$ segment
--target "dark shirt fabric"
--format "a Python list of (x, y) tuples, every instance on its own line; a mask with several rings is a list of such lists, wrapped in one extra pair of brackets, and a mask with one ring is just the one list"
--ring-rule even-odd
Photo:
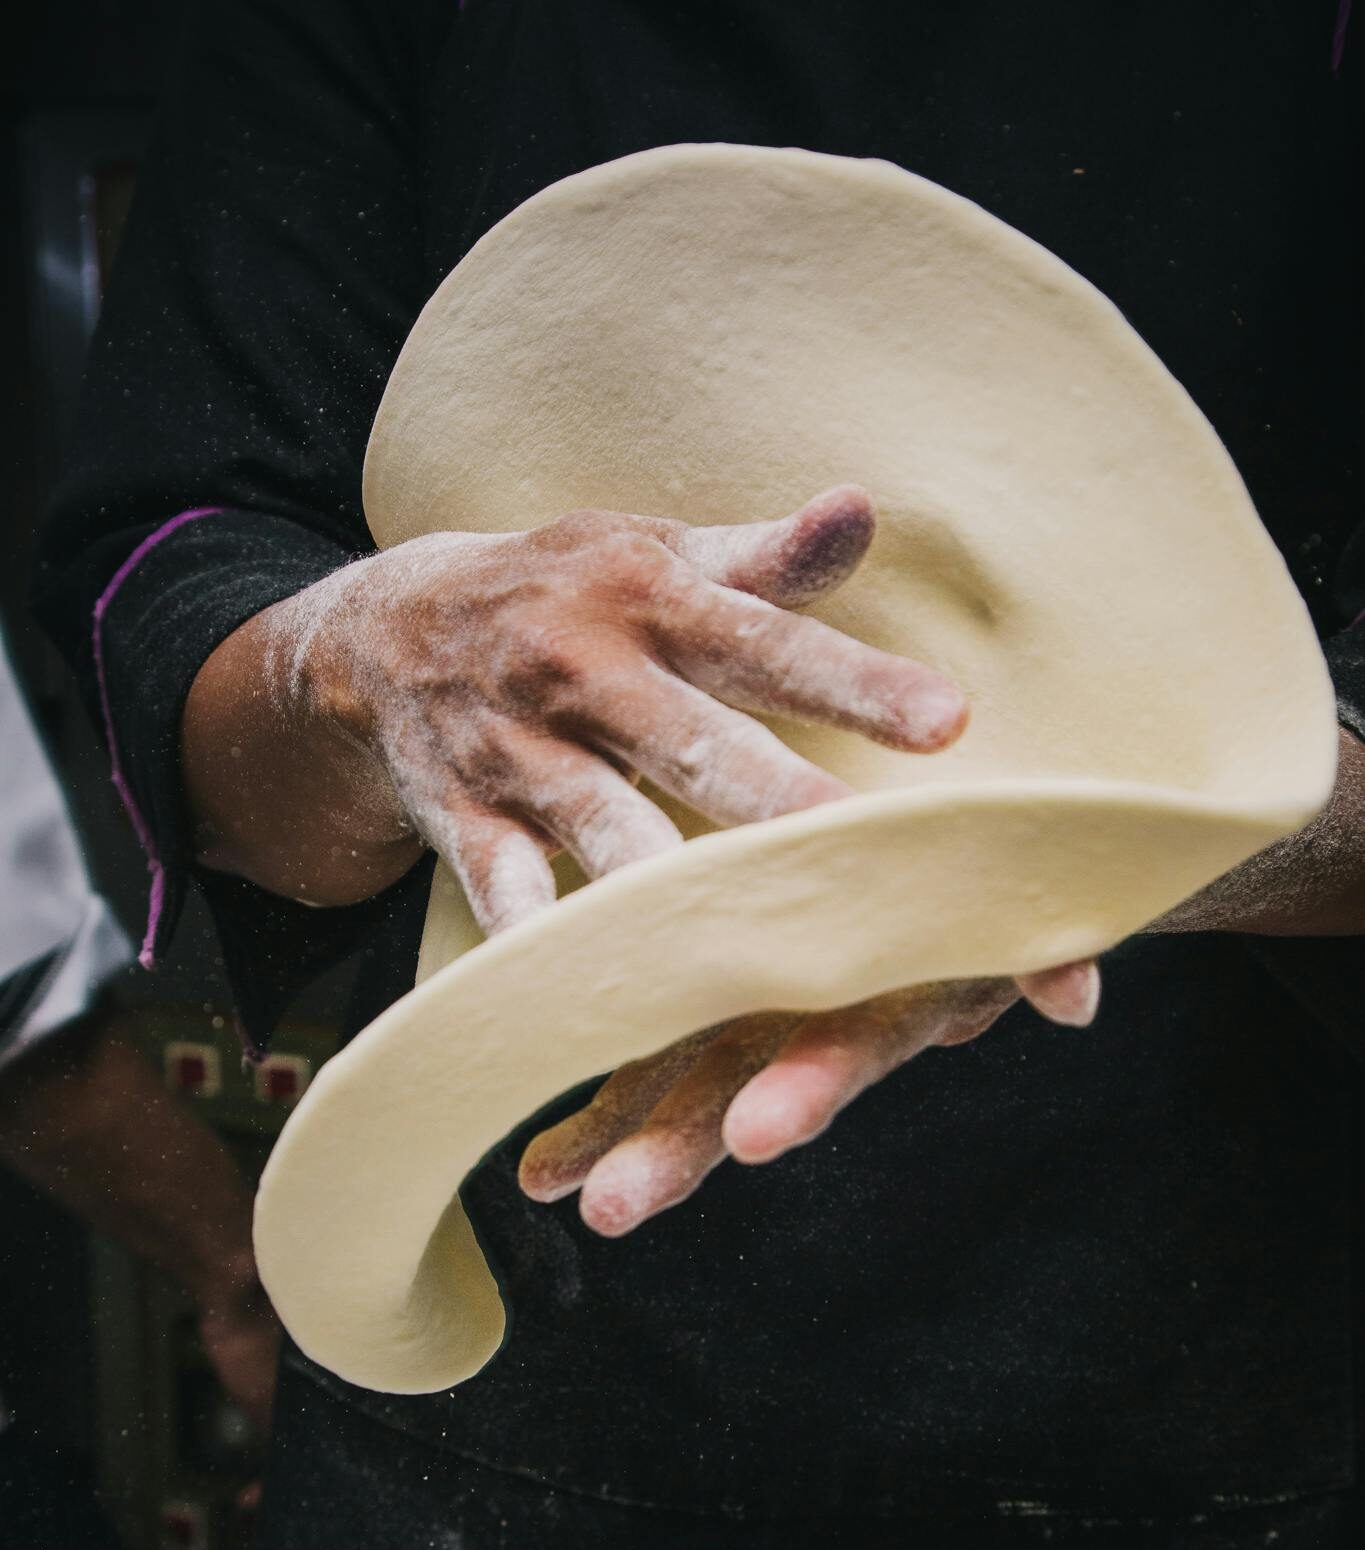
[[(459, 9), (430, 0), (245, 0), (205, 7), (141, 184), (91, 361), (79, 448), (39, 557), (38, 607), (111, 728), (166, 885), (153, 945), (163, 950), (192, 867), (176, 756), (178, 712), (201, 661), (243, 619), (370, 548), (359, 497), (364, 441), (388, 371), (422, 301), (482, 232), (530, 193), (583, 167), (658, 143), (729, 140), (886, 157), (968, 196), (1050, 248), (1112, 297), (1190, 391), (1229, 447), (1325, 639), (1347, 725), (1365, 733), (1365, 547), (1358, 538), (1360, 112), (1352, 45), (1332, 72), (1333, 0), (1151, 0), (1141, 7), (790, 0), (474, 0)], [(404, 1399), (362, 1393), (291, 1357), (303, 1382), (424, 1445), (578, 1493), (712, 1514), (994, 1512), (1201, 1519), (1354, 1486), (1362, 956), (1359, 942), (1278, 943), (1200, 936), (1135, 939), (1110, 955), (1100, 1020), (1080, 1035), (1016, 1009), (973, 1045), (927, 1054), (859, 1100), (822, 1141), (760, 1170), (725, 1165), (692, 1200), (618, 1244), (592, 1237), (568, 1203), (533, 1207), (514, 1187), (523, 1130), (490, 1153), (463, 1193), (513, 1310), (509, 1344), (480, 1376), (448, 1395)], [(352, 1030), (411, 984), (428, 866), (353, 910), (309, 911), (233, 880), (205, 878), (248, 1029), (260, 1040), (307, 974), (351, 950), (363, 955)], [(155, 538), (102, 614), (103, 697), (91, 655), (90, 610), (136, 546)], [(183, 510), (211, 512), (162, 533)]]
[(1027, 1500), (906, 1520), (861, 1511), (856, 1501), (830, 1513), (795, 1501), (784, 1514), (760, 1518), (653, 1505), (636, 1498), (552, 1486), (525, 1472), (489, 1466), (355, 1411), (290, 1368), (283, 1375), (256, 1550), (519, 1550), (1252, 1550), (1356, 1550), (1349, 1495), (1333, 1492), (1268, 1504), (1231, 1505), (1219, 1513), (1123, 1519), (1042, 1511), (1043, 1504)]

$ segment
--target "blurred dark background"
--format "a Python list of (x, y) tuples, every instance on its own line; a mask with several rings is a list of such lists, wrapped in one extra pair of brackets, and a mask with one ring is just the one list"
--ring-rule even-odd
[[(136, 181), (139, 159), (161, 86), (176, 66), (184, 0), (51, 0), (11, 14), (10, 46), (3, 52), (3, 303), (0, 307), (0, 370), (4, 378), (0, 447), (4, 471), (0, 622), (82, 836), (93, 875), (135, 942), (141, 936), (148, 874), (108, 780), (108, 764), (60, 661), (28, 617), (25, 594), (33, 538), (68, 443), (85, 349)], [(195, 1341), (191, 1312), (173, 1288), (76, 1224), (11, 1176), (0, 1171), (0, 1394), (12, 1418), (32, 1436), (87, 1463), (130, 1549), (227, 1550), (250, 1543), (250, 1521), (233, 1504), (260, 1464), (241, 1417), (218, 1389)], [(154, 976), (133, 969), (114, 986), (109, 1009), (174, 1087), (224, 1136), (249, 1172), (257, 1171), (286, 1112), (329, 1047), (342, 981), (318, 986), (283, 1033), (276, 1061), (263, 1074), (242, 1072), (209, 916), (195, 898), (168, 961)]]

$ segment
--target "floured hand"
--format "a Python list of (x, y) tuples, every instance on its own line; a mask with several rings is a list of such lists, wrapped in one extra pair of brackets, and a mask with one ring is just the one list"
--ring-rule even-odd
[(928, 1047), (966, 1042), (984, 1031), (1022, 995), (1048, 1019), (1075, 1027), (1090, 1023), (1097, 1008), (1100, 984), (1097, 966), (1090, 960), (1019, 978), (944, 982), (889, 994), (851, 1008), (813, 1016), (774, 1013), (750, 1017), (693, 1035), (653, 1057), (623, 1066), (605, 1082), (588, 1106), (533, 1139), (522, 1157), (519, 1182), (531, 1198), (548, 1203), (580, 1190), (580, 1212), (587, 1225), (606, 1236), (621, 1236), (655, 1214), (686, 1199), (727, 1155), (742, 1163), (764, 1163), (821, 1134), (841, 1110), (867, 1088)]
[(844, 783), (797, 755), (747, 711), (769, 712), (842, 727), (904, 751), (931, 752), (955, 740), (967, 718), (962, 694), (933, 669), (872, 648), (791, 610), (833, 591), (859, 566), (876, 524), (867, 494), (851, 484), (827, 492), (784, 520), (711, 528), (613, 512), (578, 511), (536, 530), (506, 534), (435, 533), (356, 562), (256, 616), (220, 646), (197, 676), (183, 722), (184, 763), (203, 861), (285, 894), (323, 905), (354, 902), (397, 880), (429, 843), (453, 866), (485, 931), (507, 928), (556, 897), (546, 853), (564, 847), (591, 878), (681, 843), (672, 821), (631, 782), (638, 774), (723, 826), (766, 819), (849, 794)]

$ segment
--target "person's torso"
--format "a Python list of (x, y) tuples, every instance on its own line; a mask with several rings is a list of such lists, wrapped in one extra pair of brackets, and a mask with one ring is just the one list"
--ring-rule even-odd
[[(1105, 1004), (1094, 1030), (1068, 1033), (1019, 1010), (971, 1046), (926, 1055), (864, 1097), (818, 1142), (764, 1169), (723, 1166), (693, 1199), (619, 1243), (594, 1238), (569, 1202), (533, 1206), (514, 1184), (523, 1130), (492, 1153), (463, 1193), (513, 1313), (507, 1346), (480, 1376), (450, 1394), (411, 1400), (346, 1391), (354, 1404), (433, 1441), (576, 1488), (661, 1504), (883, 1510), (1012, 1503), (1056, 1510), (1192, 1509), (1340, 1486), (1353, 1478), (1351, 1122), (1358, 1096), (1352, 1065), (1236, 939), (1184, 938), (1134, 941), (1107, 959)], [(1329, 618), (1324, 577), (1348, 524), (1348, 347), (1336, 325), (1352, 272), (1345, 211), (1353, 198), (1340, 93), (1328, 69), (1333, 5), (1293, 0), (1247, 6), (1187, 0), (1116, 9), (1063, 0), (1045, 6), (828, 4), (469, 1), (431, 62), (426, 101), (426, 246), (432, 287), (485, 229), (531, 193), (569, 172), (658, 143), (741, 140), (888, 158), (970, 197), (1056, 252), (1113, 298), (1213, 419), (1321, 621)], [(380, 998), (402, 991), (401, 953)]]

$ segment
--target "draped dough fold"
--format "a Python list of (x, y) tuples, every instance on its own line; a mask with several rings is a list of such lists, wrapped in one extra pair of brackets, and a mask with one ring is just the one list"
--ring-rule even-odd
[(472, 1375), (497, 1351), (505, 1327), (500, 1295), (456, 1195), (463, 1178), (512, 1127), (570, 1087), (708, 1024), (759, 1009), (824, 1010), (922, 980), (1024, 972), (1104, 950), (1319, 810), (1334, 777), (1335, 724), (1331, 689), (1306, 612), (1225, 451), (1198, 409), (1109, 301), (1053, 255), (967, 201), (893, 166), (796, 151), (707, 144), (650, 150), (564, 180), (524, 203), (479, 241), (427, 303), (396, 364), (369, 440), (364, 494), (371, 529), (383, 547), (444, 527), (506, 532), (591, 505), (721, 524), (783, 515), (819, 489), (853, 479), (873, 494), (879, 534), (861, 571), (815, 613), (850, 634), (942, 667), (969, 693), (974, 718), (959, 746), (930, 758), (898, 753), (837, 731), (774, 722), (781, 736), (859, 792), (844, 802), (718, 834), (684, 814), (689, 844), (571, 892), (545, 913), (484, 944), (451, 875), (437, 869), (417, 985), (325, 1066), (290, 1119), (265, 1171), (255, 1213), (259, 1270), (281, 1317), (305, 1353), (356, 1384), (403, 1393), (443, 1389)]

